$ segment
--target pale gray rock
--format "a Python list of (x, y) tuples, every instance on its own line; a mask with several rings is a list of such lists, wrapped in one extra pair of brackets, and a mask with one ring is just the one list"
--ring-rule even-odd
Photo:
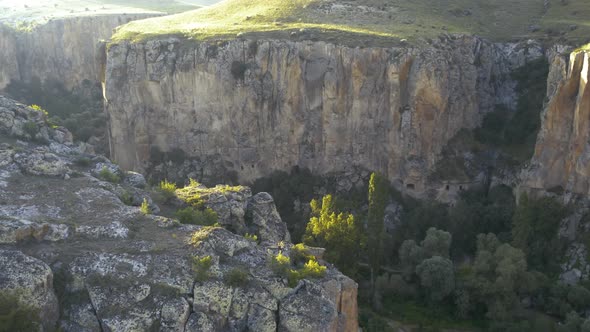
[[(351, 166), (379, 171), (393, 181), (399, 181), (399, 188), (414, 195), (425, 193), (427, 178), (437, 162), (446, 143), (462, 129), (478, 127), (484, 115), (500, 104), (513, 108), (516, 102), (516, 84), (509, 73), (531, 60), (544, 56), (542, 46), (536, 42), (492, 43), (473, 36), (447, 35), (437, 39), (430, 45), (383, 48), (375, 47), (355, 48), (323, 42), (267, 40), (250, 41), (234, 40), (220, 46), (205, 42), (192, 44), (175, 37), (136, 43), (126, 41), (111, 44), (107, 52), (105, 86), (114, 160), (126, 169), (143, 170), (149, 166), (153, 151), (168, 152), (182, 150), (187, 160), (180, 164), (159, 164), (159, 174), (181, 173), (178, 168), (191, 168), (183, 174), (194, 172), (204, 178), (224, 177), (228, 174), (236, 174), (240, 182), (249, 182), (278, 170), (289, 171), (293, 165), (308, 168), (317, 174), (342, 171)], [(246, 64), (248, 68), (243, 79), (238, 80), (231, 74), (231, 64), (235, 61)], [(256, 53), (248, 52), (250, 42), (256, 44)], [(352, 182), (343, 180), (340, 187), (351, 188)]]
[(129, 172), (125, 172), (124, 183), (129, 185), (133, 187), (139, 188), (141, 189), (146, 187), (147, 183), (144, 176), (141, 174), (136, 172), (128, 171)]
[(270, 244), (275, 245), (281, 241), (290, 241), (290, 235), (285, 223), (281, 219), (279, 214), (275, 206), (272, 196), (267, 193), (263, 192), (255, 195), (249, 200), (248, 207), (248, 213), (250, 213), (252, 223), (259, 240)]
[(43, 262), (35, 258), (28, 256), (17, 250), (8, 250), (0, 249), (0, 278), (0, 291), (5, 292), (18, 292), (20, 300), (22, 304), (31, 306), (34, 310), (38, 311), (43, 327), (43, 331), (51, 331), (55, 328), (59, 313), (59, 309), (58, 302), (53, 289), (53, 274), (50, 268)]
[(14, 156), (14, 160), (24, 173), (41, 176), (56, 176), (63, 177), (66, 173), (71, 172), (66, 162), (56, 154), (43, 151), (43, 149), (40, 149), (32, 153), (16, 153)]
[(189, 303), (183, 297), (167, 302), (162, 306), (161, 315), (161, 326), (160, 331), (167, 332), (184, 332), (186, 323), (188, 321), (190, 313), (191, 313)]
[(37, 223), (26, 220), (7, 217), (0, 217), (0, 243), (5, 244), (14, 244), (28, 240), (45, 241), (55, 242), (67, 239), (69, 235), (69, 226), (61, 224)]

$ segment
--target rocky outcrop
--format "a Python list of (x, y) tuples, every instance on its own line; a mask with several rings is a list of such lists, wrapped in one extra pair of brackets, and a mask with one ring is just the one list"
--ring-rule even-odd
[(531, 165), (523, 174), (523, 180), (522, 187), (527, 188), (558, 192), (570, 192), (586, 196), (590, 194), (590, 87), (590, 51), (575, 51), (570, 54), (563, 54), (563, 49), (555, 48), (551, 54), (551, 64), (547, 91), (548, 101), (542, 115), (542, 126), (539, 133)]
[(235, 40), (224, 43), (199, 43), (171, 38), (138, 43), (122, 42), (109, 45), (105, 78), (105, 103), (110, 118), (111, 154), (124, 169), (143, 170), (162, 153), (182, 150), (183, 156), (199, 161), (193, 165), (196, 175), (210, 174), (213, 170), (238, 174), (240, 181), (249, 181), (269, 174), (274, 170), (287, 170), (296, 165), (308, 168), (319, 174), (347, 169), (353, 166), (382, 172), (401, 187), (420, 193), (443, 147), (462, 128), (473, 128), (479, 124), (483, 115), (500, 103), (512, 107), (515, 101), (514, 83), (508, 74), (515, 68), (543, 55), (541, 47), (532, 41), (515, 44), (494, 44), (475, 37), (461, 36), (444, 36), (426, 45), (389, 48), (352, 48), (321, 42), (296, 42), (272, 40)]
[[(56, 132), (37, 111), (4, 98), (0, 99), (0, 147), (0, 290), (16, 290), (24, 303), (41, 312), (41, 318), (48, 331), (56, 327), (63, 331), (273, 331), (358, 331), (356, 293), (358, 284), (329, 265), (324, 277), (302, 279), (295, 288), (269, 266), (269, 258), (282, 250), (289, 256), (289, 234), (276, 211), (272, 197), (266, 193), (252, 196), (250, 188), (231, 189), (227, 186), (208, 188), (196, 186), (192, 194), (203, 200), (203, 204), (219, 211), (221, 225), (234, 230), (239, 225), (259, 233), (260, 244), (223, 228), (181, 224), (175, 219), (140, 212), (141, 196), (150, 201), (150, 193), (144, 190), (145, 180), (136, 173), (126, 173), (104, 158), (81, 153), (81, 145), (57, 143)], [(54, 162), (67, 167), (65, 174), (56, 175), (50, 167), (47, 172), (31, 172), (20, 160), (30, 160), (32, 155), (49, 155)], [(47, 133), (47, 141), (37, 141), (12, 129), (16, 123), (34, 121)], [(211, 264), (203, 275), (197, 273), (200, 259), (209, 257)], [(104, 168), (117, 177), (105, 179), (100, 173)]]
[(4, 25), (0, 21), (0, 92), (12, 81), (31, 82), (34, 77), (42, 82), (51, 81), (56, 81), (62, 84), (68, 89), (81, 85), (84, 81), (89, 81), (95, 84), (100, 82), (101, 78), (104, 49), (98, 42), (102, 39), (108, 39), (112, 34), (114, 28), (130, 21), (160, 15), (156, 13), (120, 14), (74, 17), (55, 19), (36, 26), (30, 31), (24, 31)]
[(43, 328), (39, 331), (53, 331), (59, 316), (59, 307), (57, 299), (53, 289), (53, 274), (50, 268), (44, 263), (38, 259), (28, 256), (17, 250), (8, 250), (0, 249), (0, 291), (3, 294), (14, 294), (18, 295), (19, 303), (22, 306), (28, 307), (38, 312), (40, 321)]

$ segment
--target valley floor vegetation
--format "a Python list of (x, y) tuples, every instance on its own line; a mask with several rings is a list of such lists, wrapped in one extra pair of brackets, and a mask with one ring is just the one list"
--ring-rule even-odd
[[(434, 331), (443, 328), (463, 328), (496, 331), (585, 331), (590, 325), (590, 321), (579, 317), (590, 307), (590, 291), (587, 284), (567, 284), (559, 280), (560, 264), (564, 258), (566, 242), (558, 237), (559, 222), (572, 211), (551, 197), (535, 198), (522, 194), (517, 205), (511, 188), (504, 186), (465, 191), (456, 204), (452, 206), (426, 201), (417, 201), (395, 192), (381, 176), (372, 173), (369, 184), (368, 195), (352, 209), (338, 208), (338, 195), (326, 195), (310, 202), (310, 218), (302, 238), (304, 244), (326, 248), (325, 258), (360, 283), (361, 322), (365, 331), (382, 331), (393, 330), (394, 322), (400, 322)], [(403, 206), (403, 211), (393, 233), (388, 233), (383, 221), (385, 205), (392, 202)]]

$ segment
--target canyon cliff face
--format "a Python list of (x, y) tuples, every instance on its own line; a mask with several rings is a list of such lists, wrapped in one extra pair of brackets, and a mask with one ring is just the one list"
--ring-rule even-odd
[(108, 45), (105, 80), (105, 102), (110, 121), (111, 154), (126, 169), (145, 170), (156, 152), (183, 151), (185, 156), (198, 160), (195, 172), (205, 177), (221, 170), (237, 173), (241, 181), (249, 181), (269, 174), (274, 170), (287, 170), (296, 165), (308, 168), (318, 174), (346, 170), (353, 166), (382, 172), (399, 187), (419, 193), (423, 191), (427, 176), (434, 166), (443, 147), (460, 129), (477, 127), (483, 115), (501, 104), (513, 108), (516, 98), (509, 72), (543, 55), (540, 45), (532, 42), (516, 44), (493, 44), (474, 37), (446, 36), (419, 47), (371, 48), (352, 48), (320, 42), (260, 41), (236, 40), (220, 44), (199, 43), (171, 38), (140, 43), (123, 42)]
[(18, 81), (31, 82), (32, 78), (37, 78), (42, 82), (53, 80), (59, 82), (69, 89), (79, 85), (86, 80), (95, 83), (100, 82), (101, 78), (104, 50), (97, 41), (110, 38), (115, 27), (133, 20), (156, 16), (153, 12), (143, 14), (115, 14), (66, 18), (53, 20), (35, 27), (30, 31), (24, 31), (16, 30), (0, 22), (0, 92), (12, 81)]
[(548, 102), (542, 114), (542, 127), (538, 136), (534, 155), (529, 169), (524, 172), (523, 187), (528, 188), (562, 192), (565, 191), (583, 195), (590, 195), (590, 87), (588, 83), (590, 79), (590, 52), (581, 50), (570, 53), (562, 54), (556, 50), (551, 57), (551, 66), (549, 75), (547, 92)]

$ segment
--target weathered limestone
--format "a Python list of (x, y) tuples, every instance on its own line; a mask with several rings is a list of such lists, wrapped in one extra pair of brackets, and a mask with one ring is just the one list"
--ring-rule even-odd
[[(150, 202), (149, 193), (140, 188), (146, 181), (136, 173), (124, 173), (104, 158), (81, 153), (79, 147), (57, 143), (55, 139), (65, 137), (52, 129), (40, 113), (6, 98), (0, 98), (0, 141), (0, 179), (0, 291), (15, 291), (22, 302), (40, 312), (45, 332), (57, 328), (67, 332), (90, 331), (245, 331), (275, 331), (279, 328), (288, 331), (353, 331), (358, 329), (356, 295), (356, 283), (328, 264), (326, 276), (299, 281), (306, 289), (291, 288), (284, 276), (277, 275), (268, 264), (269, 256), (278, 254), (277, 242), (282, 241), (288, 256), (289, 233), (277, 213), (272, 197), (264, 192), (253, 196), (250, 188), (221, 186), (210, 188), (195, 186), (193, 193), (204, 199), (203, 204), (219, 211), (220, 224), (228, 228), (181, 225), (178, 221), (155, 215), (144, 215), (136, 204), (141, 196)], [(62, 178), (48, 172), (34, 173), (27, 170), (21, 160), (36, 160), (34, 156), (47, 155), (51, 152), (52, 161), (71, 168)], [(41, 143), (12, 130), (16, 124), (34, 121), (47, 133), (47, 141)], [(196, 278), (195, 258), (210, 256), (213, 263), (208, 271), (207, 280)], [(99, 174), (104, 167), (119, 175), (121, 181), (106, 182)], [(228, 231), (241, 228), (259, 237), (260, 243)], [(227, 281), (236, 270), (248, 277), (237, 284)], [(310, 307), (323, 310), (309, 315)], [(55, 288), (61, 308), (53, 291), (54, 274)], [(84, 163), (77, 162), (81, 157), (88, 158)]]
[(343, 170), (351, 166), (380, 171), (401, 187), (420, 192), (444, 145), (462, 128), (473, 128), (479, 124), (483, 115), (498, 104), (513, 105), (515, 101), (514, 83), (508, 75), (512, 70), (543, 55), (541, 47), (532, 41), (515, 44), (493, 44), (475, 37), (447, 36), (422, 47), (379, 48), (352, 48), (320, 42), (296, 42), (272, 40), (254, 41), (235, 40), (222, 44), (197, 43), (171, 38), (140, 43), (123, 42), (108, 46), (105, 80), (105, 101), (110, 118), (111, 154), (124, 169), (145, 170), (155, 151), (166, 152), (181, 148), (187, 157), (201, 160), (204, 169), (236, 173), (242, 182), (268, 175), (272, 170), (288, 170), (295, 165), (306, 167), (319, 174)]
[(50, 268), (43, 262), (35, 258), (28, 256), (17, 250), (10, 250), (0, 249), (0, 288), (0, 292), (4, 292), (18, 294), (19, 299), (21, 304), (30, 307), (34, 310), (38, 311), (40, 320), (43, 326), (42, 331), (53, 331), (59, 317), (59, 305), (53, 289), (53, 274)]
[(127, 15), (122, 13), (105, 15), (74, 17), (55, 19), (35, 27), (30, 31), (18, 31), (0, 23), (0, 91), (4, 89), (12, 80), (30, 82), (33, 78), (37, 78), (42, 82), (54, 80), (62, 84), (68, 89), (78, 86), (87, 80), (95, 84), (100, 82), (101, 78), (104, 49), (98, 42), (111, 36), (114, 28), (131, 21), (160, 15), (156, 13), (136, 13)]
[(542, 126), (538, 136), (534, 155), (531, 162), (531, 166), (523, 174), (523, 187), (527, 188), (556, 191), (565, 191), (583, 195), (590, 195), (590, 84), (590, 51), (575, 51), (570, 54), (561, 54), (555, 51), (552, 58), (548, 82), (547, 96), (549, 101), (542, 114)]

